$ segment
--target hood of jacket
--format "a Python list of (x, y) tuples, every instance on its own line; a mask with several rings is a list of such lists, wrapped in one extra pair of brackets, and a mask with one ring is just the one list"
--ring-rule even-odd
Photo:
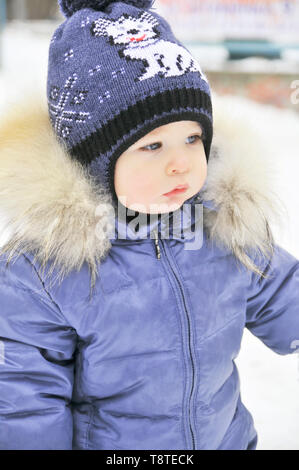
[[(79, 162), (72, 159), (62, 144), (57, 141), (50, 125), (46, 103), (41, 99), (36, 97), (11, 106), (0, 123), (0, 254), (6, 254), (8, 264), (14, 256), (31, 251), (43, 268), (48, 264), (57, 269), (61, 278), (74, 269), (79, 271), (83, 263), (87, 261), (91, 274), (91, 284), (94, 285), (99, 264), (107, 255), (112, 247), (110, 238), (112, 197)], [(246, 115), (246, 103), (240, 106), (237, 98), (230, 96), (219, 96), (214, 92), (213, 97), (214, 123), (214, 134), (209, 161), (207, 179), (202, 191), (186, 202), (200, 201), (203, 205), (203, 224), (208, 239), (230, 251), (249, 269), (262, 274), (247, 252), (252, 249), (267, 257), (272, 256), (274, 244), (270, 224), (280, 216), (279, 202), (272, 189), (271, 155), (267, 155), (267, 143), (262, 133)]]

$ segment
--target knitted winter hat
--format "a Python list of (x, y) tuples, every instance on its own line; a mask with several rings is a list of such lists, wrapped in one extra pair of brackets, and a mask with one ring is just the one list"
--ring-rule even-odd
[(47, 94), (50, 119), (57, 135), (64, 143), (70, 154), (88, 168), (90, 174), (96, 176), (117, 202), (114, 186), (114, 171), (117, 158), (131, 145), (156, 127), (175, 121), (194, 120), (200, 123), (203, 130), (203, 140), (207, 161), (209, 156), (213, 130), (212, 123), (212, 108), (209, 84), (198, 63), (189, 52), (174, 36), (170, 26), (160, 15), (150, 9), (154, 0), (128, 0), (121, 2), (110, 0), (59, 0), (60, 7), (67, 20), (57, 28), (52, 38), (49, 51)]

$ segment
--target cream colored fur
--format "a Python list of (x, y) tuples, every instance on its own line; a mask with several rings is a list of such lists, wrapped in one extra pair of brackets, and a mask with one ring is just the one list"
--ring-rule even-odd
[[(88, 263), (91, 274), (91, 285), (94, 286), (98, 265), (107, 255), (111, 247), (111, 242), (105, 234), (109, 229), (109, 212), (111, 199), (107, 191), (97, 185), (94, 180), (80, 164), (70, 158), (67, 152), (57, 141), (51, 129), (45, 104), (37, 98), (15, 106), (10, 115), (6, 115), (0, 126), (0, 239), (3, 254), (8, 254), (8, 263), (15, 256), (31, 251), (44, 269), (50, 263), (50, 274), (56, 266), (61, 278), (74, 269), (79, 270), (84, 262)], [(267, 156), (267, 149), (259, 133), (237, 106), (233, 107), (233, 97), (221, 97), (214, 94), (214, 137), (208, 170), (208, 176), (204, 199), (213, 201), (218, 210), (204, 209), (204, 225), (211, 241), (232, 251), (247, 268), (261, 274), (247, 252), (252, 249), (269, 258), (273, 250), (273, 240), (270, 227), (271, 221), (280, 216), (277, 200), (271, 189), (271, 156)]]

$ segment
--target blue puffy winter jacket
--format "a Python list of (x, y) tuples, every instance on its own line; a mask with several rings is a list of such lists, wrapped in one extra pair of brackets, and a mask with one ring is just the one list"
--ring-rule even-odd
[[(179, 235), (172, 230), (169, 238), (162, 238), (162, 220), (140, 223), (138, 237), (128, 221), (118, 217), (114, 220), (115, 235), (126, 229), (126, 238), (110, 238), (111, 223), (110, 198), (59, 145), (52, 134), (46, 111), (28, 107), (7, 118), (0, 130), (1, 259), (0, 270), (0, 449), (180, 449), (256, 449), (257, 437), (252, 416), (241, 401), (239, 377), (235, 363), (245, 326), (277, 354), (290, 354), (296, 351), (299, 341), (299, 269), (297, 259), (273, 242), (269, 220), (276, 203), (267, 192), (267, 171), (261, 152), (248, 144), (252, 137), (248, 123), (227, 122), (227, 112), (215, 103), (215, 136), (209, 163), (208, 178), (204, 188), (188, 201), (194, 209), (182, 220), (184, 232)], [(193, 228), (197, 247), (183, 235)], [(175, 214), (184, 215), (186, 203)], [(142, 238), (152, 228), (153, 237)]]

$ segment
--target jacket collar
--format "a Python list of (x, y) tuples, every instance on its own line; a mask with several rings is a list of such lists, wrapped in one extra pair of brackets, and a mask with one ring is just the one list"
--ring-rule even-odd
[(201, 190), (184, 202), (182, 206), (175, 211), (163, 214), (153, 214), (151, 215), (127, 210), (122, 204), (119, 204), (119, 210), (115, 213), (115, 218), (111, 222), (111, 227), (115, 228), (111, 233), (110, 239), (112, 244), (122, 243), (121, 240), (132, 241), (150, 240), (154, 238), (173, 239), (183, 242), (192, 238), (195, 231), (202, 231), (203, 225), (203, 207), (212, 208), (211, 204), (204, 200), (203, 194), (206, 188), (206, 183)]
[[(104, 260), (112, 247), (113, 241), (109, 237), (111, 230), (111, 209), (113, 205), (111, 197), (80, 164), (71, 158), (64, 147), (56, 140), (49, 121), (46, 103), (39, 98), (11, 106), (0, 126), (0, 241), (2, 253), (8, 254), (8, 262), (16, 255), (32, 251), (43, 269), (49, 262), (51, 269), (57, 268), (62, 277), (74, 269), (79, 270), (86, 261), (90, 269), (93, 286), (95, 281), (99, 264)], [(204, 186), (192, 203), (198, 195), (203, 205), (203, 226), (208, 239), (231, 252), (249, 269), (261, 273), (248, 254), (248, 250), (257, 250), (264, 256), (270, 256), (273, 251), (273, 241), (269, 225), (270, 220), (279, 216), (277, 201), (271, 190), (271, 160), (267, 158), (266, 143), (262, 140), (262, 135), (247, 118), (244, 109), (240, 110), (233, 97), (220, 97), (214, 93), (214, 134), (208, 166), (208, 176)], [(132, 241), (133, 233), (129, 232), (128, 236)]]

